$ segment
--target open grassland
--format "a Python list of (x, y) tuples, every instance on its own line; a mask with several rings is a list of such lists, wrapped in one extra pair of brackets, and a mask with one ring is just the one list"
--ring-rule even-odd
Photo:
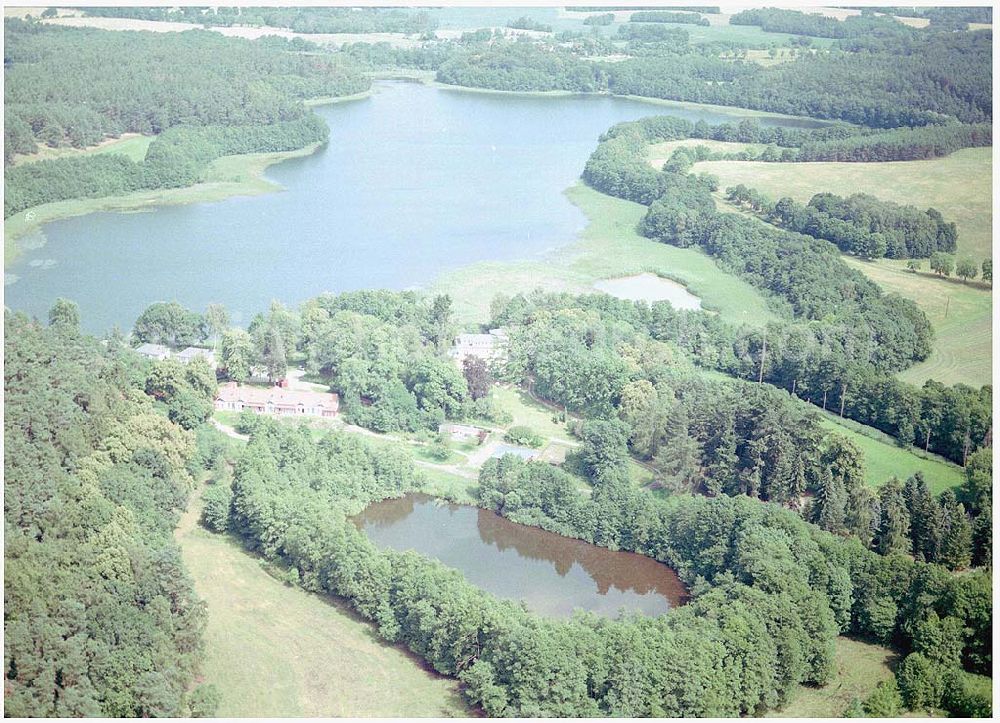
[(721, 189), (741, 183), (758, 190), (776, 200), (785, 195), (805, 204), (815, 193), (826, 192), (845, 195), (861, 192), (901, 204), (911, 204), (921, 209), (935, 207), (948, 220), (956, 221), (959, 233), (959, 256), (969, 255), (978, 260), (991, 256), (992, 230), (992, 148), (967, 148), (937, 159), (914, 161), (858, 163), (827, 162), (789, 163), (709, 161), (696, 164), (693, 170), (709, 172), (719, 177)]
[(905, 381), (920, 385), (930, 378), (946, 384), (964, 383), (977, 387), (992, 383), (992, 294), (988, 286), (974, 282), (967, 284), (957, 279), (946, 279), (934, 276), (928, 269), (927, 260), (922, 261), (922, 270), (919, 274), (909, 271), (902, 262), (885, 260), (873, 263), (845, 255), (845, 261), (864, 272), (887, 291), (896, 292), (916, 302), (927, 315), (935, 331), (934, 347), (928, 359), (897, 375)]
[(917, 472), (922, 472), (929, 489), (935, 496), (946, 489), (960, 487), (965, 480), (964, 469), (937, 455), (925, 453), (922, 449), (899, 447), (892, 438), (872, 428), (842, 419), (831, 413), (822, 413), (821, 424), (824, 428), (846, 437), (862, 451), (865, 459), (868, 484), (874, 487), (882, 487), (893, 475), (903, 481)]
[(206, 602), (208, 614), (202, 680), (215, 685), (221, 695), (219, 717), (450, 717), (471, 715), (459, 697), (456, 682), (430, 672), (407, 651), (381, 643), (370, 627), (340, 603), (281, 583), (229, 538), (206, 531), (196, 523), (201, 509), (200, 499), (194, 499), (175, 533), (182, 549), (185, 566), (194, 579), (197, 594)]
[(39, 205), (21, 212), (4, 221), (4, 261), (6, 266), (16, 259), (20, 252), (16, 240), (20, 237), (51, 221), (101, 211), (140, 211), (160, 205), (211, 202), (238, 195), (256, 195), (280, 189), (278, 185), (264, 178), (263, 174), (267, 167), (280, 161), (313, 153), (319, 144), (313, 144), (297, 151), (226, 156), (217, 159), (209, 165), (201, 182), (193, 186), (174, 189), (142, 191), (120, 196), (89, 199), (76, 199)]
[(893, 678), (891, 666), (895, 665), (897, 654), (887, 648), (841, 636), (835, 640), (835, 673), (831, 682), (823, 687), (799, 685), (791, 695), (788, 703), (780, 710), (769, 713), (769, 717), (810, 718), (840, 718), (854, 698), (865, 699), (874, 691), (879, 682)]
[(587, 215), (588, 225), (575, 244), (555, 250), (540, 260), (480, 263), (444, 274), (431, 288), (436, 293), (448, 293), (453, 297), (457, 319), (463, 323), (482, 323), (488, 320), (490, 302), (497, 293), (513, 294), (541, 288), (547, 291), (594, 292), (593, 284), (599, 280), (649, 272), (673, 279), (687, 286), (689, 291), (700, 298), (705, 308), (716, 311), (727, 321), (758, 326), (777, 318), (767, 305), (766, 299), (749, 284), (721, 270), (710, 257), (695, 249), (684, 249), (654, 242), (639, 235), (636, 228), (646, 209), (642, 205), (610, 197), (578, 183), (566, 191), (567, 197)]
[(149, 146), (155, 137), (136, 134), (123, 134), (120, 138), (108, 139), (97, 145), (81, 149), (68, 147), (51, 148), (47, 146), (40, 145), (37, 153), (16, 155), (13, 161), (15, 166), (36, 161), (49, 160), (59, 158), (113, 153), (126, 156), (132, 160), (138, 162), (144, 160)]

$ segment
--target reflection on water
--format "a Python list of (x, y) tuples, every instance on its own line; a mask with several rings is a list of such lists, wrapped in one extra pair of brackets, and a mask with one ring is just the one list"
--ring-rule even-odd
[(624, 552), (616, 552), (529, 526), (519, 525), (489, 511), (463, 505), (447, 504), (426, 495), (409, 495), (403, 498), (375, 503), (355, 518), (355, 522), (377, 545), (398, 550), (412, 549), (459, 570), (473, 583), (500, 597), (524, 601), (533, 611), (550, 616), (568, 616), (576, 607), (612, 617), (622, 609), (656, 615), (684, 602), (687, 594), (675, 571), (645, 556)]

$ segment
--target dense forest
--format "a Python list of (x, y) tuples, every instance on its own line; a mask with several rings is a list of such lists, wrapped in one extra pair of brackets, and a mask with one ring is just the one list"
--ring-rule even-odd
[(5, 603), (4, 628), (5, 714), (15, 716), (111, 716), (122, 717), (212, 715), (216, 691), (193, 685), (200, 658), (205, 612), (182, 565), (172, 532), (203, 463), (203, 439), (169, 420), (161, 406), (144, 393), (145, 364), (125, 346), (112, 343), (106, 346), (79, 333), (79, 315), (73, 303), (57, 302), (46, 327), (19, 314), (5, 313), (5, 495)]
[[(292, 150), (325, 140), (329, 132), (324, 123), (301, 104), (303, 98), (351, 94), (367, 89), (371, 82), (347, 58), (336, 56), (317, 57), (288, 51), (273, 44), (232, 39), (204, 31), (164, 34), (107, 32), (67, 28), (9, 19), (5, 22), (5, 111), (6, 163), (17, 153), (33, 153), (38, 145), (84, 147), (127, 132), (158, 134), (142, 163), (117, 155), (76, 156), (5, 168), (5, 217), (37, 204), (74, 198), (118, 195), (138, 190), (183, 187), (198, 181), (210, 161), (223, 155)], [(125, 54), (131, 59), (126, 66), (109, 61)]]
[(884, 16), (877, 16), (870, 12), (863, 11), (861, 15), (849, 16), (842, 20), (817, 13), (808, 13), (795, 10), (771, 8), (744, 9), (730, 17), (730, 25), (755, 25), (768, 32), (778, 32), (804, 36), (835, 38), (907, 36), (916, 33), (913, 29), (892, 17)]
[(605, 91), (617, 94), (726, 105), (851, 122), (879, 128), (929, 125), (951, 118), (966, 123), (979, 123), (991, 119), (991, 34), (929, 32), (897, 38), (865, 38), (852, 47), (802, 55), (791, 62), (767, 66), (723, 59), (687, 42), (685, 30), (639, 25), (621, 27), (622, 38), (632, 41), (631, 57), (616, 63), (589, 60), (564, 47), (522, 42), (493, 43), (487, 48), (473, 48), (456, 54), (438, 68), (437, 79), (446, 83), (504, 90), (538, 90)]

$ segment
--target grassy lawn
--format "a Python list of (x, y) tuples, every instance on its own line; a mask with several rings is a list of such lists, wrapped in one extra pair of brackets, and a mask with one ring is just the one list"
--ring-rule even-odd
[(876, 430), (840, 418), (830, 413), (822, 413), (821, 425), (829, 430), (845, 436), (857, 445), (864, 454), (867, 469), (868, 483), (877, 488), (894, 476), (904, 481), (918, 471), (922, 471), (931, 493), (936, 495), (948, 488), (954, 488), (963, 484), (965, 477), (962, 468), (938, 456), (914, 448), (904, 449), (895, 444), (890, 437)]
[(4, 263), (9, 264), (21, 253), (15, 240), (46, 223), (59, 219), (101, 211), (139, 211), (161, 205), (217, 201), (234, 195), (255, 195), (279, 190), (279, 186), (263, 178), (262, 174), (268, 166), (285, 159), (311, 154), (319, 145), (315, 144), (299, 150), (285, 153), (265, 153), (222, 157), (212, 162), (206, 171), (203, 181), (193, 186), (175, 189), (141, 191), (120, 196), (90, 199), (77, 199), (44, 204), (23, 211), (5, 220), (4, 227)]
[(452, 295), (457, 319), (463, 323), (488, 321), (490, 302), (497, 293), (529, 292), (537, 288), (578, 293), (592, 292), (594, 283), (603, 279), (649, 272), (673, 279), (687, 286), (690, 292), (701, 298), (704, 307), (717, 312), (729, 322), (760, 325), (777, 318), (762, 295), (750, 285), (721, 270), (710, 257), (693, 248), (683, 249), (651, 241), (639, 235), (635, 230), (646, 209), (642, 205), (604, 195), (579, 182), (566, 191), (567, 197), (585, 213), (590, 222), (576, 243), (553, 252), (542, 261), (484, 262), (445, 274), (434, 283), (431, 292)]
[(264, 570), (259, 562), (226, 537), (210, 533), (197, 524), (201, 500), (193, 500), (176, 532), (186, 566), (194, 580), (197, 593), (206, 602), (208, 614), (202, 679), (216, 686), (221, 695), (219, 717), (279, 717), (290, 716), (329, 717), (451, 717), (471, 714), (458, 697), (457, 684), (428, 670), (405, 650), (379, 642), (370, 626), (356, 617), (345, 604), (282, 584)]
[(891, 665), (895, 664), (896, 654), (888, 648), (855, 640), (841, 636), (836, 639), (835, 666), (835, 675), (832, 681), (824, 687), (800, 686), (792, 694), (789, 701), (782, 709), (768, 713), (769, 717), (833, 718), (840, 717), (855, 697), (864, 700), (874, 691), (879, 682), (892, 678)]
[(929, 271), (927, 262), (923, 261), (922, 272), (914, 273), (906, 269), (904, 263), (886, 260), (873, 263), (845, 255), (844, 260), (862, 271), (886, 290), (897, 293), (916, 302), (927, 315), (935, 331), (934, 347), (930, 358), (897, 375), (905, 381), (919, 385), (931, 378), (946, 384), (964, 383), (978, 387), (992, 382), (992, 294), (990, 289), (977, 282), (966, 284), (957, 279), (938, 278)]
[(533, 399), (523, 390), (518, 387), (508, 386), (494, 386), (491, 392), (496, 403), (512, 415), (513, 421), (510, 426), (521, 425), (529, 427), (543, 437), (569, 439), (570, 435), (565, 424), (553, 421), (554, 410)]
[(420, 491), (431, 495), (471, 505), (476, 505), (478, 498), (478, 486), (475, 481), (442, 470), (422, 468), (419, 471), (424, 481)]

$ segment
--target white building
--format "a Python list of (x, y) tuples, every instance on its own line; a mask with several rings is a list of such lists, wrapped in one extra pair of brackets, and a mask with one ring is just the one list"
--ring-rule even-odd
[(145, 343), (136, 348), (136, 352), (149, 359), (160, 361), (170, 358), (171, 352), (169, 348), (164, 345)]
[(195, 347), (188, 347), (181, 351), (171, 356), (182, 363), (186, 364), (198, 357), (205, 359), (213, 369), (217, 367), (215, 353), (211, 349)]
[(505, 359), (508, 335), (505, 329), (491, 329), (487, 334), (460, 334), (454, 338), (452, 349), (448, 352), (451, 357), (461, 364), (469, 357), (476, 357), (488, 362)]

